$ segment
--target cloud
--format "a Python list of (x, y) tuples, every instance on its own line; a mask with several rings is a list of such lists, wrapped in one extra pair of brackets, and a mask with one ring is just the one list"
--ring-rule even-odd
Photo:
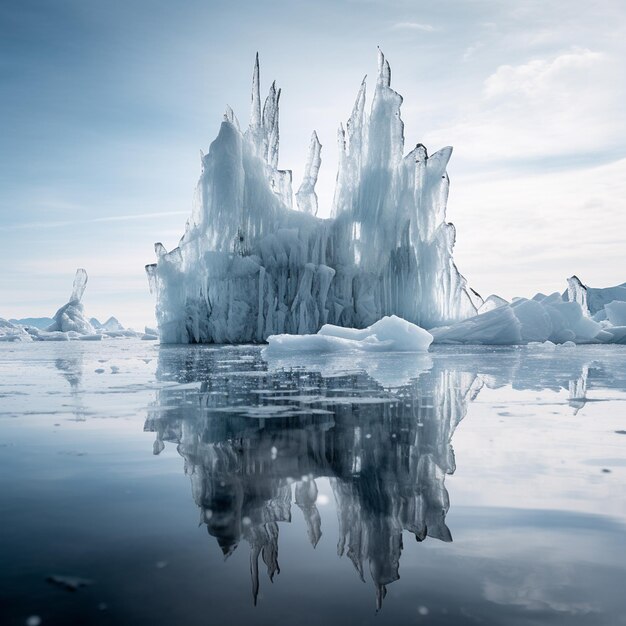
[(617, 162), (574, 170), (535, 172), (507, 171), (495, 176), (490, 169), (487, 175), (479, 174), (452, 178), (448, 217), (457, 227), (458, 236), (455, 251), (455, 260), (471, 285), (484, 295), (494, 292), (508, 298), (515, 296), (531, 296), (538, 292), (563, 291), (567, 276), (577, 273), (586, 284), (602, 287), (622, 283), (625, 279), (623, 269), (626, 263), (626, 251), (619, 233), (626, 231), (626, 215), (623, 210), (623, 199), (626, 195), (626, 158)]
[(606, 58), (604, 53), (583, 49), (562, 54), (552, 59), (536, 59), (517, 66), (503, 65), (485, 80), (484, 87), (485, 98), (489, 99), (497, 97), (520, 96), (528, 99), (543, 98), (553, 95), (555, 90), (571, 95), (572, 87), (578, 88), (577, 80), (589, 69), (602, 63)]
[(566, 166), (569, 161), (578, 167), (586, 160), (593, 161), (595, 155), (612, 154), (614, 159), (626, 153), (626, 121), (621, 107), (626, 93), (619, 62), (604, 52), (587, 49), (573, 49), (548, 57), (531, 59), (516, 65), (500, 65), (485, 78), (478, 93), (460, 102), (454, 121), (449, 125), (427, 134), (425, 141), (435, 145), (455, 144), (471, 155), (473, 166), (487, 163), (501, 165), (508, 162), (526, 166), (534, 160), (539, 166), (552, 160)]
[(391, 30), (410, 30), (426, 32), (431, 32), (435, 31), (435, 27), (429, 24), (424, 23), (410, 22), (399, 22), (392, 25)]
[(49, 228), (55, 228), (87, 224), (113, 222), (119, 222), (135, 220), (150, 219), (169, 216), (184, 215), (189, 215), (189, 211), (165, 211), (151, 213), (105, 216), (95, 218), (80, 220), (48, 221), (41, 221), (25, 222), (3, 226), (0, 226), (0, 231), (10, 231), (34, 229)]

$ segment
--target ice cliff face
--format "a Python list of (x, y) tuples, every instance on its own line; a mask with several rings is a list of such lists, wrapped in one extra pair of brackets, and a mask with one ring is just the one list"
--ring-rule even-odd
[(363, 80), (347, 125), (339, 129), (339, 167), (331, 219), (317, 219), (318, 201), (315, 188), (321, 163), (321, 143), (313, 132), (302, 183), (299, 187), (294, 208), (291, 171), (278, 169), (280, 91), (273, 82), (265, 102), (261, 106), (258, 56), (254, 69), (250, 123), (244, 133), (230, 107), (207, 155), (201, 154), (202, 170), (193, 211), (178, 247), (168, 253), (161, 244), (156, 244), (157, 263), (146, 267), (157, 302), (157, 318), (162, 343), (212, 342), (227, 343), (262, 341), (272, 334), (287, 333), (295, 334), (314, 333), (325, 323), (362, 328), (387, 315), (397, 315), (424, 328), (447, 324), (475, 315), (476, 308), (452, 259), (455, 228), (444, 220), (449, 184), (446, 168), (452, 149), (447, 147), (430, 156), (421, 143), (404, 155), (404, 126), (399, 113), (403, 98), (391, 88), (390, 65), (379, 51), (377, 79), (369, 115), (365, 112), (366, 84)]

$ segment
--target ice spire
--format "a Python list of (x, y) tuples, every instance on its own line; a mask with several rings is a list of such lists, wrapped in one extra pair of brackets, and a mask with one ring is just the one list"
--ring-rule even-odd
[(318, 209), (318, 199), (315, 188), (321, 163), (321, 144), (315, 131), (313, 131), (311, 138), (307, 160), (304, 171), (303, 180), (296, 194), (296, 200), (299, 211), (313, 215), (317, 215)]
[(587, 288), (576, 275), (574, 275), (567, 279), (568, 287), (567, 292), (569, 301), (576, 302), (581, 306), (584, 315), (588, 317), (590, 315), (587, 300)]
[(278, 169), (279, 143), (279, 102), (281, 90), (276, 88), (275, 80), (271, 86), (263, 107), (262, 119), (264, 144), (263, 148), (264, 156), (269, 165), (274, 169)]
[(85, 290), (88, 278), (86, 270), (82, 268), (78, 268), (74, 280), (72, 293), (69, 302), (80, 302), (81, 299)]
[(248, 130), (246, 132), (246, 137), (254, 147), (258, 156), (265, 158), (267, 146), (265, 140), (263, 128), (263, 119), (260, 95), (260, 79), (259, 56), (257, 51), (253, 73), (251, 99), (251, 110)]
[(382, 50), (378, 46), (378, 73), (377, 82), (385, 87), (390, 87), (391, 83), (391, 72), (389, 62), (385, 58)]
[(260, 92), (260, 79), (259, 56), (257, 51), (254, 65), (252, 86), (251, 101), (250, 130), (260, 128), (262, 122)]
[(333, 218), (345, 211), (352, 209), (352, 204), (355, 198), (355, 192), (360, 182), (360, 172), (364, 148), (363, 135), (363, 130), (365, 118), (366, 80), (366, 75), (362, 81), (349, 119), (346, 124), (346, 130), (341, 123), (338, 132), (339, 161), (332, 213)]
[[(239, 122), (232, 108), (228, 104), (224, 116), (224, 120), (232, 124), (240, 131), (240, 127)], [(201, 150), (201, 159), (204, 155)]]

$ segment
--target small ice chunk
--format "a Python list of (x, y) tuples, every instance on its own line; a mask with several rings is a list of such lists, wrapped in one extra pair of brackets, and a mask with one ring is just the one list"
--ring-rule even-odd
[(268, 338), (268, 346), (264, 352), (268, 354), (275, 354), (301, 352), (379, 351), (422, 352), (427, 351), (433, 339), (431, 334), (420, 327), (394, 315), (384, 317), (370, 326), (364, 329), (345, 328), (328, 324), (323, 326), (317, 334), (311, 335), (273, 335)]
[(94, 584), (92, 580), (74, 576), (58, 575), (49, 575), (46, 580), (52, 584), (59, 586), (69, 591), (75, 591), (83, 587)]

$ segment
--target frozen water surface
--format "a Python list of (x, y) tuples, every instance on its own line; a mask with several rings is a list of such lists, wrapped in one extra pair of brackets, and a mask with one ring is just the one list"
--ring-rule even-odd
[(122, 341), (0, 344), (0, 624), (24, 624), (35, 615), (45, 624), (544, 624), (625, 625), (626, 347), (620, 346), (437, 347), (428, 354), (377, 353), (272, 357), (253, 346), (163, 346), (132, 339)]

